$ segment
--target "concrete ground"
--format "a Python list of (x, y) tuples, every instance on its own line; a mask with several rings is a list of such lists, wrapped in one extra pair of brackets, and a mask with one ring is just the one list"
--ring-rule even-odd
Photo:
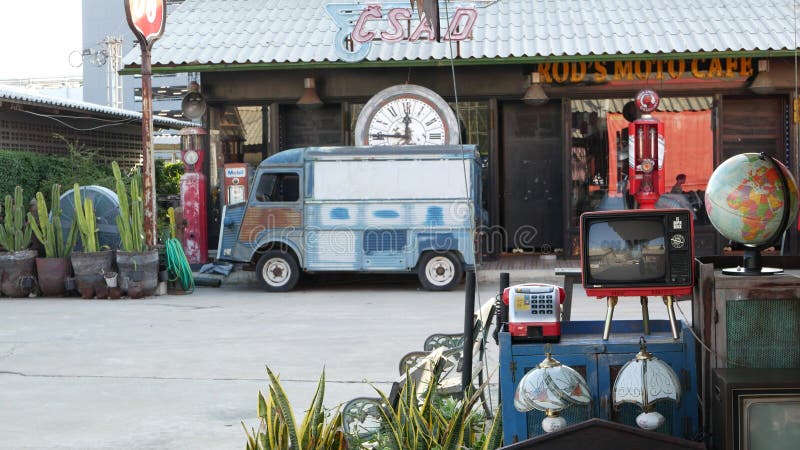
[[(425, 337), (434, 332), (458, 332), (463, 328), (464, 289), (443, 293), (421, 291), (414, 276), (318, 276), (305, 280), (298, 290), (285, 294), (267, 294), (246, 283), (215, 288), (199, 288), (193, 295), (170, 295), (142, 300), (0, 299), (0, 449), (170, 449), (174, 448), (235, 449), (244, 447), (242, 424), (255, 428), (257, 391), (267, 389), (265, 366), (279, 373), (297, 416), (303, 416), (323, 368), (327, 378), (325, 406), (333, 408), (356, 396), (374, 396), (370, 382), (385, 391), (396, 377), (398, 360), (409, 351), (421, 349)], [(605, 302), (587, 298), (581, 287), (576, 285), (572, 320), (603, 320)], [(638, 299), (621, 300), (614, 318), (640, 318)], [(556, 281), (546, 273), (514, 272), (511, 282)], [(484, 275), (479, 283), (480, 301), (489, 301), (499, 287)], [(650, 308), (652, 319), (666, 319), (665, 307), (653, 298)], [(488, 363), (493, 370), (497, 368), (497, 346), (490, 340)], [(689, 302), (680, 302), (682, 309), (690, 315)], [(498, 402), (494, 381), (491, 401)]]

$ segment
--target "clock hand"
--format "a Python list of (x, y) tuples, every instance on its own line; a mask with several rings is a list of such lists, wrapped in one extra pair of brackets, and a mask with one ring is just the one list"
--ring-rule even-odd
[(411, 142), (411, 134), (410, 125), (411, 121), (412, 121), (408, 112), (407, 111), (403, 119), (404, 125), (405, 123), (404, 142), (406, 144), (410, 144)]
[(380, 132), (375, 134), (370, 134), (370, 137), (381, 138), (405, 138), (405, 134), (387, 134)]

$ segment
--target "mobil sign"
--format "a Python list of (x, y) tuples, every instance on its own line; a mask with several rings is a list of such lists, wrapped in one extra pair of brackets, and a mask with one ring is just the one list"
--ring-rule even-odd
[(141, 43), (150, 45), (163, 34), (165, 25), (166, 11), (166, 4), (165, 0), (124, 0), (127, 20), (130, 27)]

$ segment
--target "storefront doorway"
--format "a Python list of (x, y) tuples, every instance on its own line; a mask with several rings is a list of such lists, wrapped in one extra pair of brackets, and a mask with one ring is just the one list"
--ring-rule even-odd
[(505, 246), (507, 250), (518, 249), (550, 252), (563, 247), (562, 219), (563, 211), (562, 115), (560, 101), (551, 101), (543, 106), (531, 106), (521, 103), (505, 103), (502, 107), (502, 147), (504, 151), (502, 165), (502, 214), (505, 233)]

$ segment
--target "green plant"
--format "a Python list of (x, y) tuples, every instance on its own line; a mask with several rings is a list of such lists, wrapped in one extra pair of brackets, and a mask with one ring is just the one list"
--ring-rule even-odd
[(325, 375), (323, 371), (311, 404), (298, 428), (290, 403), (278, 378), (268, 367), (267, 372), (270, 380), (269, 393), (266, 398), (259, 390), (258, 399), (258, 413), (260, 425), (258, 431), (249, 429), (243, 424), (247, 437), (246, 450), (347, 450), (347, 445), (341, 426), (341, 415), (336, 410), (325, 425), (327, 412), (323, 405), (325, 385)]
[(137, 169), (131, 178), (130, 185), (130, 199), (118, 164), (115, 160), (112, 164), (112, 170), (115, 180), (116, 191), (119, 201), (119, 214), (116, 218), (121, 240), (121, 248), (126, 251), (135, 252), (142, 252), (145, 250), (144, 215), (141, 184), (141, 172)]
[[(486, 383), (474, 392), (467, 391), (462, 399), (458, 401), (437, 396), (438, 379), (441, 374), (441, 367), (437, 367), (433, 371), (428, 385), (423, 394), (419, 395), (412, 377), (407, 376), (395, 407), (379, 407), (382, 425), (376, 439), (377, 448), (399, 450), (450, 450), (469, 449), (492, 450), (499, 448), (501, 436), (501, 420), (499, 416), (495, 418), (489, 430), (484, 431), (485, 417), (475, 407), (480, 397), (480, 391), (486, 388)], [(376, 388), (383, 405), (390, 405), (390, 401), (381, 391)]]
[(79, 231), (84, 252), (98, 252), (97, 232), (96, 219), (92, 201), (87, 198), (82, 201), (79, 184), (75, 183), (73, 191), (75, 214), (75, 222)]
[(23, 250), (29, 247), (31, 240), (31, 226), (25, 221), (25, 213), (26, 203), (23, 199), (23, 188), (17, 185), (14, 190), (14, 196), (6, 195), (5, 200), (4, 221), (0, 229), (0, 244), (8, 251), (13, 252)]
[(267, 371), (270, 379), (269, 394), (266, 398), (259, 392), (258, 403), (259, 431), (245, 429), (247, 437), (246, 450), (335, 450), (367, 448), (401, 450), (494, 450), (502, 445), (502, 422), (498, 412), (489, 429), (485, 429), (486, 419), (476, 406), (481, 390), (486, 388), (486, 384), (459, 401), (439, 397), (436, 392), (441, 366), (434, 370), (427, 389), (419, 396), (412, 377), (407, 377), (395, 406), (391, 406), (388, 397), (376, 387), (380, 400), (375, 402), (380, 416), (380, 431), (357, 442), (351, 441), (349, 448), (343, 429), (342, 417), (338, 409), (325, 424), (326, 413), (323, 406), (325, 375), (323, 371), (311, 404), (299, 428), (295, 422), (291, 406), (278, 379), (268, 367)]
[(60, 219), (61, 213), (60, 201), (61, 187), (57, 184), (53, 184), (51, 191), (51, 202), (50, 213), (49, 215), (44, 195), (38, 191), (36, 195), (36, 200), (38, 220), (30, 211), (27, 215), (28, 221), (34, 234), (44, 247), (45, 251), (45, 256), (51, 258), (61, 258), (69, 256), (75, 244), (77, 237), (77, 229), (75, 220), (72, 224), (65, 241)]
[(155, 160), (156, 195), (160, 198), (164, 196), (176, 195), (180, 195), (180, 179), (184, 172), (184, 164), (181, 162), (166, 162), (162, 160)]

